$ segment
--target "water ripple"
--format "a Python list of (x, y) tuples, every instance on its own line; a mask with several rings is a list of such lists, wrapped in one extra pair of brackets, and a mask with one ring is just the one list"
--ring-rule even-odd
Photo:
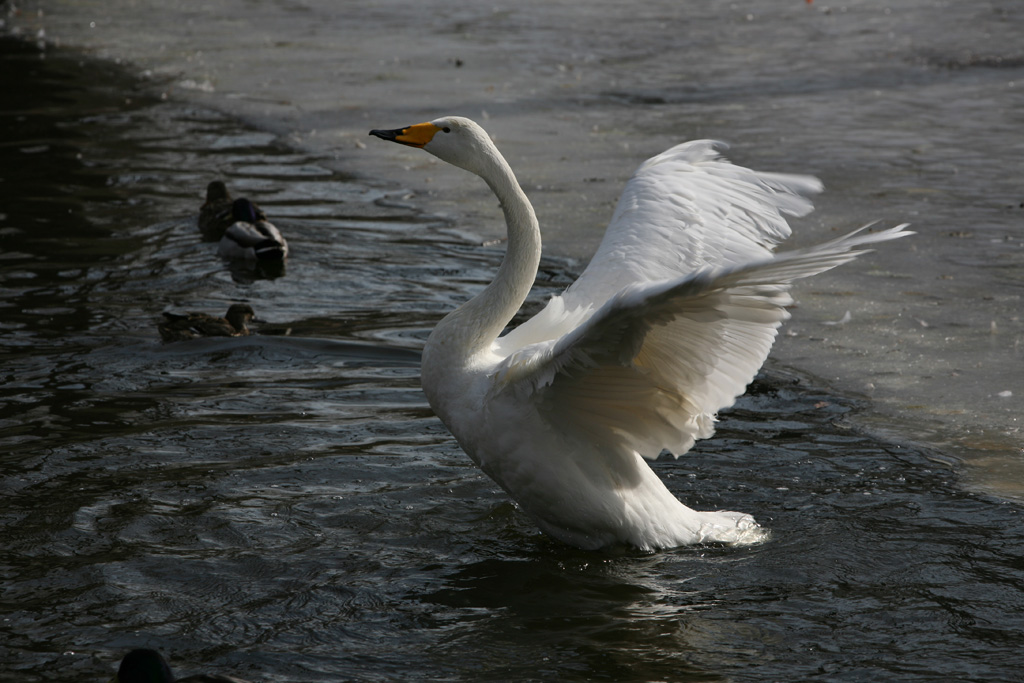
[[(720, 422), (719, 437), (679, 460), (663, 459), (654, 465), (673, 491), (699, 508), (747, 509), (773, 530), (769, 542), (748, 548), (696, 547), (652, 555), (582, 553), (548, 541), (463, 454), (428, 408), (418, 385), (419, 348), (436, 320), (488, 280), (501, 254), (459, 238), (451, 227), (332, 170), (329, 160), (288, 149), (271, 136), (213, 112), (146, 97), (129, 78), (51, 52), (44, 63), (16, 52), (0, 77), (43, 72), (4, 91), (29, 93), (36, 108), (31, 119), (0, 112), (15, 145), (0, 146), (0, 166), (25, 170), (4, 180), (15, 196), (0, 218), (0, 351), (5, 375), (0, 391), (0, 534), (0, 658), (19, 681), (102, 679), (131, 646), (159, 647), (175, 657), (262, 681), (587, 680), (1005, 679), (1018, 671), (1024, 612), (1024, 521), (1019, 508), (958, 490), (953, 472), (924, 451), (867, 437), (845, 422), (860, 406), (775, 367)], [(207, 181), (219, 177), (260, 202), (289, 238), (294, 250), (285, 273), (273, 278), (228, 268), (199, 234), (193, 221)], [(163, 310), (222, 312), (234, 301), (249, 301), (261, 319), (258, 336), (161, 344), (155, 326)], [(539, 283), (547, 291), (572, 279), (564, 263), (545, 260)]]

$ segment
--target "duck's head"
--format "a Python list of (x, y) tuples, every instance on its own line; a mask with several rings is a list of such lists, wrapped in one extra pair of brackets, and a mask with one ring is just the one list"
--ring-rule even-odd
[(174, 677), (166, 661), (158, 651), (150, 649), (135, 649), (130, 652), (122, 659), (117, 674), (111, 679), (111, 683), (174, 683)]
[(247, 325), (256, 317), (253, 308), (248, 304), (237, 304), (231, 304), (224, 318), (236, 329), (241, 330), (247, 329)]
[(234, 201), (232, 205), (232, 216), (235, 221), (239, 221), (253, 223), (257, 222), (257, 215), (256, 210), (251, 201), (245, 198), (239, 198)]
[(230, 200), (230, 195), (224, 182), (219, 180), (210, 182), (206, 189), (206, 202), (214, 202), (224, 200)]
[(494, 145), (487, 134), (478, 124), (467, 118), (455, 116), (446, 116), (431, 121), (393, 130), (371, 130), (370, 135), (401, 144), (422, 149), (449, 163), (480, 175), (489, 159), (500, 158)]

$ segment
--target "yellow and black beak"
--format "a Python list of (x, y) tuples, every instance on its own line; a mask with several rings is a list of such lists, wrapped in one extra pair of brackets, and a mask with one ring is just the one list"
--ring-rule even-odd
[(420, 148), (424, 147), (440, 129), (432, 123), (427, 122), (414, 125), (405, 128), (389, 130), (371, 130), (369, 134), (380, 138), (386, 140), (409, 146)]

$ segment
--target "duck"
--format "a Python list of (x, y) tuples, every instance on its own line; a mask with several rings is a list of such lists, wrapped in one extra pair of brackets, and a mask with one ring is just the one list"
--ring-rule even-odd
[(175, 678), (165, 658), (157, 650), (145, 648), (139, 648), (131, 651), (123, 658), (116, 673), (109, 683), (250, 683), (240, 678), (215, 674), (201, 674), (188, 676), (184, 678)]
[(203, 312), (190, 312), (183, 314), (163, 312), (164, 320), (157, 325), (163, 342), (184, 341), (201, 337), (222, 336), (246, 336), (250, 334), (247, 324), (255, 318), (255, 312), (249, 304), (236, 303), (231, 305), (224, 317), (217, 317)]
[[(207, 185), (205, 202), (201, 206), (197, 223), (205, 241), (219, 241), (228, 227), (235, 222), (232, 214), (233, 200), (224, 182), (216, 179)], [(266, 216), (260, 207), (252, 202), (253, 209), (258, 219), (265, 220)]]
[(218, 255), (224, 258), (249, 262), (271, 262), (282, 263), (288, 256), (288, 245), (278, 229), (261, 215), (251, 201), (245, 198), (238, 198), (232, 204), (232, 217), (234, 221), (225, 231), (218, 245)]
[(448, 116), (398, 129), (375, 129), (369, 135), (421, 150), (481, 178), (498, 199), (506, 222), (507, 249), (491, 283), (436, 324), (422, 350), (421, 385), (431, 407), (469, 457), (551, 538), (585, 550), (634, 549), (647, 552), (697, 544), (741, 545), (764, 542), (770, 535), (750, 514), (726, 510), (698, 511), (687, 506), (670, 491), (648, 463), (667, 451), (677, 458), (713, 434), (718, 411), (733, 405), (765, 361), (781, 324), (790, 317), (792, 283), (849, 262), (875, 245), (912, 234), (901, 226), (873, 232), (865, 228), (813, 247), (776, 253), (775, 248), (792, 233), (785, 216), (803, 216), (814, 208), (809, 197), (823, 188), (812, 176), (756, 171), (728, 162), (718, 141), (698, 140), (676, 145), (644, 162), (627, 182), (599, 248), (578, 279), (530, 319), (505, 332), (534, 285), (542, 249), (541, 230), (534, 210), (511, 168), (483, 128), (465, 117)]
[(219, 240), (223, 233), (233, 221), (231, 214), (233, 200), (224, 182), (218, 180), (210, 182), (207, 186), (205, 202), (201, 205), (198, 220), (198, 227), (204, 238), (209, 241)]

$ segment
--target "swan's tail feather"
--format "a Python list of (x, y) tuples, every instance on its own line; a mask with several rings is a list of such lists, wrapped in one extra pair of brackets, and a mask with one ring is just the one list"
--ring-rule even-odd
[(773, 260), (738, 270), (719, 279), (717, 283), (728, 287), (739, 286), (789, 285), (795, 280), (813, 276), (853, 260), (857, 257), (872, 250), (873, 245), (915, 234), (906, 229), (908, 223), (878, 232), (864, 232), (872, 225), (870, 224), (837, 239), (808, 248), (778, 253)]

